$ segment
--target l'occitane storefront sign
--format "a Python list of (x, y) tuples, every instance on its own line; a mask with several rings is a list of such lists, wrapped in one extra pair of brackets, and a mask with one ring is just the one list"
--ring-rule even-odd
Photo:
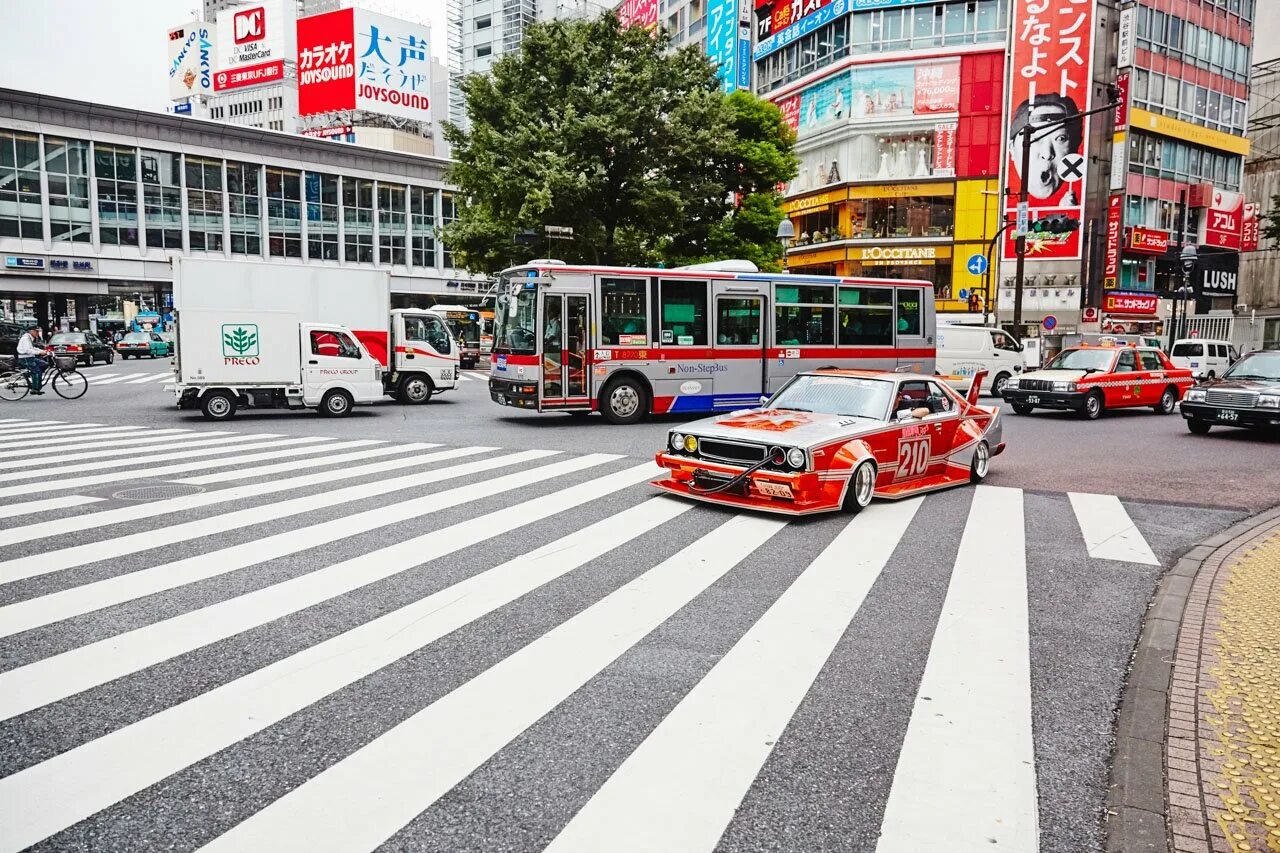
[(951, 258), (951, 246), (927, 246), (877, 246), (850, 248), (848, 252), (848, 259), (860, 261), (865, 265), (921, 264), (932, 264), (941, 259)]

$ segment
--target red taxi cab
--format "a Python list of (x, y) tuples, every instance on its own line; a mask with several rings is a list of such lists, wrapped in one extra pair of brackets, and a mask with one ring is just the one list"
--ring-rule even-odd
[(1107, 409), (1134, 407), (1149, 407), (1160, 414), (1171, 414), (1186, 391), (1195, 384), (1191, 370), (1176, 367), (1163, 352), (1154, 347), (1081, 345), (1061, 351), (1043, 369), (1022, 374), (1006, 383), (1000, 394), (1017, 415), (1025, 415), (1037, 408), (1071, 410), (1088, 419), (1097, 419)]

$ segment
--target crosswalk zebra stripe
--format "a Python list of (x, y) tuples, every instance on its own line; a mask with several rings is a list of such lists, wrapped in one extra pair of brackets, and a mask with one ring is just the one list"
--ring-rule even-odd
[[(351, 462), (391, 455), (410, 453), (414, 451), (438, 447), (436, 443), (411, 443), (409, 444), (393, 445), (312, 459), (298, 460), (253, 468), (249, 471), (234, 471), (218, 472), (174, 481), (182, 484), (201, 485), (248, 479), (258, 479), (268, 476), (311, 468)], [(395, 470), (397, 460), (393, 460), (380, 470)], [(482, 448), (490, 451), (496, 448)]]
[[(45, 448), (15, 452), (10, 459), (0, 459), (0, 470), (7, 470), (73, 462), (84, 460), (102, 460), (173, 449), (177, 441), (182, 449), (231, 443), (238, 437), (220, 433), (183, 434), (184, 431), (175, 430), (170, 434), (123, 440), (119, 442), (97, 442), (88, 446), (98, 449), (88, 449), (77, 452), (69, 452), (72, 447), (59, 447), (53, 450)], [(127, 445), (123, 447), (111, 447), (118, 443)], [(248, 437), (239, 437), (241, 441), (249, 440)]]
[(0, 425), (0, 434), (8, 433), (13, 430), (20, 430), (35, 426), (52, 425), (64, 425), (65, 422), (57, 420), (35, 420), (15, 419), (9, 423)]
[(739, 514), (674, 555), (331, 766), (205, 846), (203, 851), (282, 850), (374, 850), (508, 743), (785, 527), (786, 520)]
[[(152, 530), (127, 533), (113, 538), (0, 562), (0, 584), (61, 571), (88, 563), (124, 556), (164, 545), (225, 533), (245, 526), (274, 521), (334, 506), (353, 505), (378, 496), (400, 492), (407, 494), (429, 484), (485, 472), (550, 456), (557, 452), (540, 450), (515, 453), (297, 497), (266, 506), (245, 508)], [(260, 539), (259, 544), (294, 540), (304, 543), (301, 549), (333, 541), (338, 531), (361, 532), (385, 525), (377, 524), (380, 512), (392, 520), (410, 501), (351, 515), (337, 520)], [(103, 606), (112, 601), (106, 590), (122, 586), (135, 587), (149, 577), (180, 574), (173, 566), (188, 566), (209, 556), (202, 554), (158, 568), (147, 569), (107, 579), (91, 585), (103, 597)], [(6, 626), (13, 608), (81, 597), (91, 588), (82, 586), (0, 608), (0, 626)], [(189, 509), (228, 500), (224, 493), (170, 499)], [(154, 514), (147, 506), (122, 508), (114, 518), (134, 520)], [(431, 455), (440, 460), (480, 453), (488, 448), (465, 448)], [(36, 530), (19, 531), (18, 536), (49, 535), (61, 526), (47, 523)], [(244, 487), (233, 501), (255, 493), (254, 487)], [(270, 487), (255, 490), (258, 495), (284, 490)], [(163, 511), (172, 513), (172, 503)], [(4, 627), (0, 627), (0, 636), (6, 635)], [(332, 482), (339, 476), (324, 478)]]
[[(20, 784), (1, 781), (34, 800), (47, 796), (55, 815), (29, 837), (33, 841), (108, 806), (262, 730), (452, 632), (688, 511), (693, 505), (663, 497), (657, 497), (385, 615), (23, 771), (28, 777)], [(443, 549), (462, 547), (446, 541), (447, 530), (419, 536), (416, 546), (429, 548), (430, 558), (438, 558)], [(399, 559), (419, 560), (412, 547), (392, 546)], [(635, 482), (635, 476), (612, 475), (612, 484), (625, 488)], [(491, 524), (482, 534), (492, 538), (505, 530)], [(471, 543), (466, 533), (449, 537), (455, 542)]]
[(1023, 494), (1020, 489), (977, 486), (895, 771), (876, 849), (877, 853), (915, 853), (944, 843), (948, 850), (970, 853), (995, 849), (1032, 853), (1039, 850), (1038, 808), (1031, 712), (1030, 657)]
[(21, 427), (0, 431), (0, 436), (7, 438), (16, 437), (25, 437), (29, 434), (36, 436), (88, 428), (100, 428), (110, 426), (105, 424), (95, 423), (87, 423), (67, 424), (51, 422), (47, 425), (25, 425)]
[(0, 431), (14, 424), (31, 423), (29, 420), (21, 418), (0, 418)]
[[(141, 376), (128, 379), (122, 384), (140, 384), (155, 381), (157, 374), (148, 373)], [(168, 376), (172, 374), (164, 374)]]
[(163, 382), (175, 381), (176, 378), (174, 372), (166, 372), (164, 373), (158, 374), (153, 378), (156, 383)]
[[(56, 453), (58, 459), (63, 459), (62, 453), (88, 449), (122, 447), (149, 443), (183, 434), (190, 434), (192, 430), (181, 428), (153, 429), (138, 426), (132, 431), (118, 433), (98, 440), (90, 436), (66, 436), (44, 442), (38, 447), (31, 447), (15, 450), (6, 449), (0, 452), (0, 459), (16, 459), (33, 456), (39, 456), (49, 453)], [(200, 432), (201, 436), (227, 435), (219, 431)]]
[[(5, 719), (132, 673), (398, 573), (433, 558), (405, 549), (401, 543), (233, 598), (110, 637), (0, 674), (0, 719)], [(336, 523), (300, 530), (310, 541), (286, 533), (115, 579), (141, 577), (153, 587), (140, 592), (136, 589), (97, 604), (91, 595), (82, 600), (81, 613), (157, 591), (213, 577), (351, 535), (349, 529), (334, 530)], [(491, 480), (482, 487), (467, 486), (397, 505), (398, 515), (386, 516), (391, 524), (491, 494), (495, 494), (587, 469), (619, 457), (606, 454), (593, 454), (546, 465)], [(452, 551), (508, 530), (487, 517), (488, 528), (468, 524), (461, 534), (452, 528)], [(362, 518), (358, 533), (384, 525)], [(108, 580), (66, 591), (106, 587)], [(631, 480), (601, 478), (601, 482), (630, 484), (634, 476)], [(537, 510), (542, 511), (545, 498), (539, 500)], [(194, 564), (200, 571), (187, 571)]]
[(9, 518), (46, 511), (85, 505), (105, 500), (104, 498), (88, 496), (68, 496), (64, 497), (42, 499), (0, 506), (0, 518)]
[[(0, 531), (0, 545), (8, 545), (100, 527), (131, 522), (236, 501), (391, 471), (402, 472), (414, 467), (494, 451), (492, 447), (462, 447), (422, 454), (400, 456), (392, 460), (230, 488), (216, 491), (149, 502)], [(56, 570), (102, 559), (98, 542), (57, 549), (43, 549), (41, 562)], [(136, 544), (135, 551), (147, 547), (153, 533), (124, 534), (138, 537), (130, 543), (116, 539), (120, 548), (127, 549)], [(0, 577), (17, 562), (0, 562)], [(289, 465), (298, 468), (305, 467), (296, 460)], [(398, 449), (411, 450), (417, 445), (405, 445)], [(390, 488), (396, 488), (401, 481), (397, 479)]]
[(850, 521), (830, 544), (622, 764), (545, 850), (549, 853), (712, 851), (750, 786), (911, 523), (924, 499), (872, 507)]
[[(165, 475), (203, 469), (239, 465), (324, 451), (324, 447), (316, 446), (323, 442), (332, 442), (333, 438), (311, 436), (307, 437), (276, 439), (268, 441), (258, 441), (231, 447), (219, 446), (180, 453), (181, 458), (200, 458), (199, 461), (151, 467), (146, 470), (146, 477), (153, 480)], [(49, 490), (66, 490), (116, 482), (122, 478), (119, 472), (49, 480), (41, 483), (41, 488)], [(27, 484), (0, 488), (0, 497), (8, 497), (29, 492), (31, 486)], [(171, 453), (156, 456), (140, 457), (134, 460), (138, 465), (165, 462), (175, 458)], [(248, 450), (264, 450), (265, 452), (217, 458), (203, 458), (229, 453), (236, 453)]]
[(136, 378), (138, 374), (130, 373), (100, 378), (94, 377), (90, 379), (89, 385), (108, 385), (122, 383)]
[(42, 436), (36, 435), (23, 436), (4, 443), (4, 451), (33, 448), (52, 448), (76, 441), (82, 442), (97, 439), (105, 439), (133, 437), (143, 434), (145, 428), (135, 427), (101, 427), (46, 435)]
[(1084, 538), (1089, 555), (1095, 558), (1153, 565), (1160, 564), (1146, 540), (1134, 524), (1118, 497), (1111, 495), (1083, 493), (1069, 493), (1068, 497)]

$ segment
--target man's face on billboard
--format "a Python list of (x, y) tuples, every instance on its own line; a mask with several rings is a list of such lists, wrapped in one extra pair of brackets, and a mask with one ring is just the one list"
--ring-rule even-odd
[[(1051, 198), (1063, 184), (1058, 170), (1064, 156), (1075, 151), (1070, 134), (1064, 125), (1051, 130), (1031, 131), (1033, 140), (1031, 144), (1029, 175), (1021, 175), (1021, 166), (1023, 135), (1019, 134), (1011, 142), (1011, 155), (1015, 169), (1023, 180), (1031, 197), (1041, 199)], [(1067, 118), (1068, 114), (1062, 107), (1055, 105), (1034, 106), (1030, 114), (1030, 124), (1032, 128), (1061, 121)]]

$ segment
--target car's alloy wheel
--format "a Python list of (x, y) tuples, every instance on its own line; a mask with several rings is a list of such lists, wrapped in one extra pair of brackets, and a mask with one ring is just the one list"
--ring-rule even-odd
[(970, 480), (974, 483), (978, 483), (985, 479), (989, 471), (990, 457), (990, 449), (986, 441), (980, 441), (975, 450), (971, 465)]
[(845, 501), (845, 509), (851, 513), (859, 512), (870, 504), (874, 496), (876, 474), (874, 464), (868, 460), (859, 464), (852, 475)]

